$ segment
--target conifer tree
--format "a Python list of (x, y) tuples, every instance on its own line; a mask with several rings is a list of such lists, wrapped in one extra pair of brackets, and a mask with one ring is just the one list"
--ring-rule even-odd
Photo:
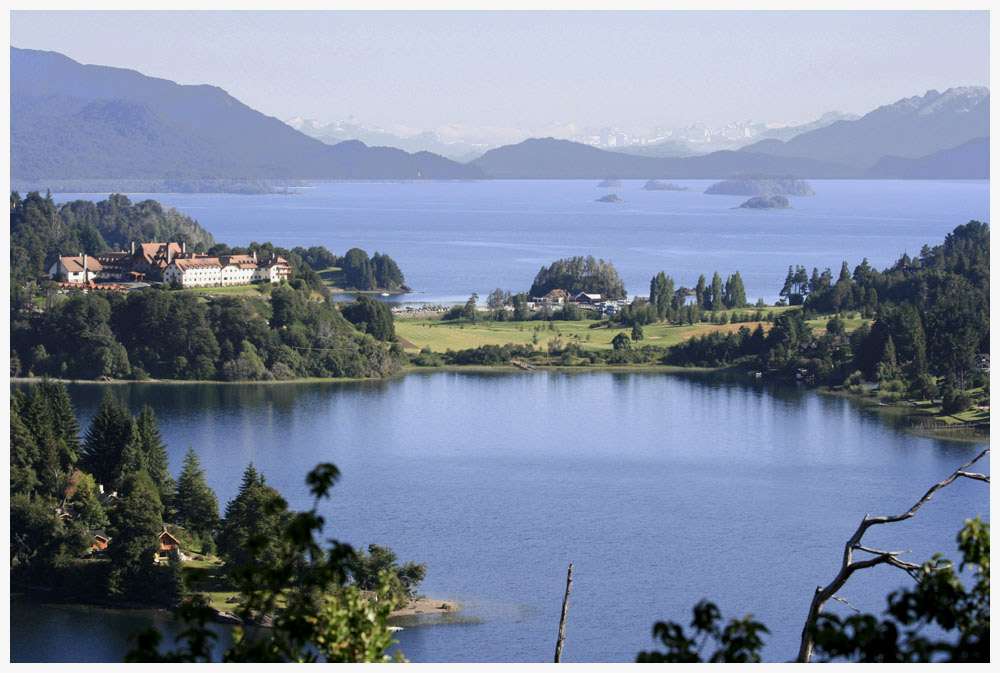
[(721, 310), (725, 307), (723, 299), (723, 285), (720, 277), (717, 271), (716, 271), (713, 276), (711, 287), (710, 299), (706, 299), (706, 308), (714, 311)]
[(184, 459), (182, 470), (177, 482), (177, 486), (173, 501), (177, 520), (200, 533), (207, 533), (214, 529), (218, 522), (218, 503), (215, 493), (208, 485), (197, 455), (193, 447), (189, 447)]
[(109, 579), (109, 592), (116, 596), (148, 595), (149, 589), (153, 585), (157, 570), (153, 560), (159, 546), (157, 537), (162, 529), (162, 507), (156, 486), (143, 470), (126, 475), (122, 481), (119, 501), (113, 512), (112, 526), (110, 530), (111, 540), (108, 551), (112, 567)]
[(121, 465), (123, 452), (131, 441), (134, 425), (131, 417), (126, 409), (118, 403), (109, 393), (105, 396), (86, 433), (80, 462), (82, 468), (93, 475), (99, 484), (103, 484), (106, 491), (115, 490), (120, 485), (114, 480), (122, 475)]
[(162, 502), (165, 508), (169, 509), (175, 486), (169, 470), (168, 456), (167, 451), (162, 439), (153, 410), (149, 405), (144, 405), (136, 419), (136, 426), (138, 441), (138, 446), (144, 468), (158, 488)]

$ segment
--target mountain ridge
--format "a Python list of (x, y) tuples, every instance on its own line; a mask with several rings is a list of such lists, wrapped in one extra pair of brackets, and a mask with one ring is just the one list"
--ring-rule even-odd
[[(11, 48), (11, 177), (16, 179), (135, 178), (219, 178), (410, 179), (423, 178), (474, 179), (484, 177), (479, 170), (429, 153), (410, 154), (398, 149), (329, 145), (305, 135), (246, 105), (214, 85), (185, 85), (122, 68), (81, 64), (57, 52)], [(139, 138), (112, 126), (117, 116), (118, 121), (130, 119), (144, 129)]]

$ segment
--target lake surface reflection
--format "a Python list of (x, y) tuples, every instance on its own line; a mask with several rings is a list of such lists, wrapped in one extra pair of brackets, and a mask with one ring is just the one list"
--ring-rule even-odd
[[(729, 374), (497, 373), (422, 372), (389, 381), (263, 385), (187, 384), (71, 385), (70, 392), (85, 428), (105, 392), (118, 396), (135, 413), (147, 402), (155, 408), (176, 475), (188, 445), (195, 446), (222, 505), (235, 495), (242, 471), (250, 461), (299, 509), (310, 505), (303, 477), (318, 461), (336, 462), (344, 477), (323, 509), (329, 535), (359, 546), (375, 541), (429, 567), (422, 593), (463, 603), (463, 623), (408, 628), (398, 634), (401, 649), (413, 661), (551, 661), (568, 563), (575, 565), (564, 661), (632, 661), (639, 650), (652, 647), (651, 628), (656, 620), (690, 621), (690, 608), (703, 597), (717, 602), (726, 618), (752, 613), (770, 628), (765, 655), (773, 662), (792, 659), (812, 591), (836, 574), (843, 544), (864, 514), (903, 513), (933, 484), (981, 451), (981, 445), (915, 437), (889, 425), (851, 401)], [(955, 534), (966, 518), (989, 513), (989, 491), (982, 483), (957, 482), (940, 493), (912, 521), (872, 532), (866, 541), (877, 548), (914, 549), (911, 560), (922, 561), (938, 550), (955, 557)], [(74, 644), (88, 635), (64, 610), (14, 604), (15, 614), (39, 614), (30, 626), (12, 618), (12, 659), (33, 660), (54, 656), (52, 639), (34, 640), (30, 632), (60, 633), (61, 659), (73, 662), (86, 654)], [(882, 612), (885, 594), (909, 581), (899, 570), (882, 568), (853, 577), (842, 594), (862, 611)], [(101, 651), (104, 659), (121, 659), (112, 646)]]

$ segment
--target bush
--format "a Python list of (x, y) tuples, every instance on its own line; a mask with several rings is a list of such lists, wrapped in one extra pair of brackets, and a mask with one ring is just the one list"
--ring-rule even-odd
[(966, 391), (954, 389), (950, 389), (943, 394), (942, 411), (946, 414), (956, 414), (971, 408), (972, 404), (971, 396)]

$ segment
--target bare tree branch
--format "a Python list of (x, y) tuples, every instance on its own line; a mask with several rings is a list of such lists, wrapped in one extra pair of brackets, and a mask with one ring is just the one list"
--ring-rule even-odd
[[(966, 469), (980, 460), (991, 451), (987, 448), (969, 462), (961, 466), (946, 479), (934, 485), (908, 510), (902, 514), (893, 516), (870, 517), (867, 513), (856, 530), (847, 541), (844, 548), (842, 563), (840, 570), (832, 582), (825, 587), (816, 587), (802, 633), (799, 652), (796, 661), (800, 663), (810, 662), (814, 645), (812, 631), (827, 600), (836, 598), (835, 594), (847, 581), (855, 571), (884, 564), (899, 568), (913, 575), (922, 566), (897, 559), (898, 555), (909, 552), (888, 552), (871, 549), (863, 546), (860, 542), (866, 531), (873, 526), (882, 524), (899, 522), (913, 517), (921, 507), (929, 501), (935, 493), (961, 477), (991, 483), (988, 475), (966, 472)], [(874, 557), (860, 561), (853, 561), (854, 550), (874, 554)]]
[(831, 599), (839, 601), (845, 604), (850, 608), (856, 612), (861, 612), (857, 608), (850, 603), (850, 602), (843, 598), (835, 595), (832, 595)]

